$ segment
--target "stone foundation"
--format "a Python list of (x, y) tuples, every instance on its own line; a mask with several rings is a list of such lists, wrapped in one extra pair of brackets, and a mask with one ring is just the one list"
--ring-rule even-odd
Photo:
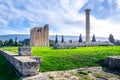
[(21, 56), (31, 56), (32, 52), (31, 47), (19, 47), (18, 50), (18, 54)]
[(55, 48), (57, 49), (64, 48), (62, 49), (67, 48), (74, 48), (79, 47), (92, 46), (114, 46), (114, 44), (110, 43), (112, 42), (106, 41), (104, 42), (86, 42), (88, 43), (84, 42), (80, 43), (76, 42), (68, 43), (70, 42), (59, 43), (55, 44), (54, 47)]
[(117, 69), (115, 68), (120, 69), (120, 56), (111, 56), (107, 57), (107, 58), (104, 62), (105, 65), (111, 68), (113, 68)]
[(39, 68), (40, 64), (38, 63), (41, 63), (41, 58), (37, 58), (33, 57), (32, 59), (32, 56), (23, 56), (13, 55), (16, 54), (11, 52), (5, 51), (0, 50), (0, 54), (1, 52), (7, 60), (14, 66), (18, 73), (22, 76), (30, 76), (35, 75), (39, 73)]

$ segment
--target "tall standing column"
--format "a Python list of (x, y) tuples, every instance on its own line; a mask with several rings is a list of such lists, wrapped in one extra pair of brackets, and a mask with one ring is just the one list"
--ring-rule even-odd
[(40, 41), (40, 45), (38, 46), (42, 46), (42, 34), (41, 36), (42, 33), (42, 29), (40, 27), (40, 36), (39, 34)]
[(90, 42), (90, 13), (91, 9), (85, 9), (86, 17), (86, 42)]
[(44, 25), (45, 31), (45, 46), (49, 46), (49, 25), (47, 24)]

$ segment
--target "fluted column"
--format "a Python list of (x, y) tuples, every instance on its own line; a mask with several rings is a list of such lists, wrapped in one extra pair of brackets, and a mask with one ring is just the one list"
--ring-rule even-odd
[(86, 19), (86, 42), (90, 42), (90, 13), (91, 9), (85, 9)]

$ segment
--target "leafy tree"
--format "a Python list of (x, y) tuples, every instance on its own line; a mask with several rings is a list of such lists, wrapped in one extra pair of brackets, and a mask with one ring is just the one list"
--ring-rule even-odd
[(56, 34), (55, 43), (55, 44), (58, 43), (58, 39)]
[(24, 42), (23, 41), (19, 41), (18, 44), (19, 46), (23, 46)]
[(17, 37), (15, 37), (15, 46), (19, 45), (18, 44), (17, 41)]
[(80, 42), (78, 43), (82, 42), (82, 38), (81, 34), (80, 34), (78, 42)]
[(64, 38), (62, 34), (61, 44), (62, 43), (64, 42)]
[(8, 46), (8, 40), (7, 40), (3, 42), (3, 46)]
[(30, 44), (30, 39), (24, 39), (23, 41), (25, 46), (29, 46)]
[(112, 34), (110, 34), (108, 39), (110, 39), (108, 40), (112, 43), (115, 43), (115, 40)]
[(96, 42), (96, 39), (94, 34), (93, 33), (92, 42)]
[(9, 39), (8, 44), (8, 46), (13, 46), (14, 44), (14, 43), (13, 39)]

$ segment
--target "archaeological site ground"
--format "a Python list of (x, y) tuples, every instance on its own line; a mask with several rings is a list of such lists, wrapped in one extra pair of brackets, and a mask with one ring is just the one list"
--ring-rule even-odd
[[(8, 40), (1, 39), (0, 42), (0, 80), (120, 80), (120, 40), (118, 39), (114, 39), (113, 35), (111, 34), (113, 30), (112, 29), (109, 31), (110, 22), (106, 20), (105, 24), (107, 21), (107, 28), (105, 28), (104, 32), (100, 31), (103, 37), (99, 37), (95, 35), (100, 30), (100, 26), (102, 27), (104, 23), (101, 19), (98, 19), (95, 17), (93, 15), (95, 11), (91, 9), (85, 6), (83, 7), (82, 14), (80, 14), (80, 8), (77, 12), (77, 7), (74, 7), (78, 4), (74, 4), (74, 5), (75, 6), (70, 6), (70, 9), (63, 10), (63, 12), (59, 12), (57, 13), (57, 17), (53, 17), (56, 15), (52, 10), (52, 8), (50, 12), (49, 9), (50, 5), (46, 6), (47, 7), (44, 6), (46, 10), (43, 10), (39, 9), (36, 14), (31, 14), (28, 16), (28, 13), (33, 13), (31, 12), (36, 11), (36, 9), (32, 10), (30, 9), (33, 7), (27, 6), (27, 12), (24, 11), (24, 6), (20, 7), (23, 12), (19, 20), (15, 19), (16, 20), (8, 20), (13, 23), (9, 24), (7, 22), (7, 21), (0, 19), (0, 24), (4, 25), (6, 30), (7, 25), (11, 26), (13, 27), (9, 29), (14, 29), (14, 26), (16, 30), (10, 30), (3, 33), (5, 34), (9, 32), (10, 32), (22, 34), (21, 32), (27, 32), (26, 30), (28, 30), (29, 34), (28, 32), (28, 37), (22, 40), (18, 39), (18, 37), (16, 36), (12, 39), (7, 35)], [(68, 40), (67, 40), (64, 33), (69, 34), (69, 32), (74, 36)], [(18, 12), (16, 15), (18, 15), (19, 11), (15, 9), (18, 8), (16, 3), (15, 8), (11, 8), (14, 12), (14, 10)], [(56, 0), (52, 0), (49, 4), (54, 3), (54, 7), (59, 4), (57, 4), (57, 2), (53, 2)], [(69, 4), (72, 5), (73, 0), (66, 0), (65, 1), (69, 1)], [(49, 38), (51, 37), (50, 33), (54, 34), (54, 39)], [(58, 16), (59, 13), (61, 14), (65, 13), (65, 15), (61, 17), (62, 16)], [(103, 35), (109, 34), (109, 37), (107, 38)], [(4, 2), (3, 8), (6, 4), (8, 6), (5, 9), (10, 6), (8, 5)], [(47, 3), (47, 0), (40, 0), (42, 1), (46, 1), (44, 5)], [(67, 10), (70, 10), (70, 14), (69, 16)], [(44, 18), (40, 18), (44, 16), (44, 12), (46, 12)], [(38, 17), (37, 13), (41, 13), (39, 17)], [(72, 16), (66, 19), (66, 17), (70, 16), (72, 13)], [(58, 21), (59, 26), (55, 25)], [(102, 14), (102, 10), (98, 15)], [(98, 38), (102, 38), (102, 40), (98, 40)], [(65, 3), (63, 2), (63, 5), (66, 5), (66, 2)], [(21, 23), (22, 25), (24, 29), (21, 28)], [(73, 37), (76, 36), (73, 34), (77, 34), (77, 37)], [(62, 7), (62, 5), (60, 5), (60, 10)], [(102, 6), (100, 10), (104, 9)], [(105, 13), (105, 14), (109, 13), (110, 12), (105, 10), (108, 13)], [(91, 26), (90, 20), (93, 24)], [(103, 0), (96, 0), (99, 1), (105, 1)], [(111, 1), (113, 0), (109, 0), (109, 4)], [(4, 17), (8, 19), (10, 18), (8, 17)], [(63, 22), (59, 22), (61, 20), (63, 20)], [(115, 25), (116, 25), (115, 21), (113, 21)], [(92, 27), (95, 25), (98, 27)], [(85, 32), (81, 31), (85, 29)], [(77, 38), (77, 40), (76, 40), (72, 38)], [(107, 39), (103, 41), (103, 38)], [(63, 1), (65, 0), (59, 0), (58, 3), (59, 1)], [(39, 8), (42, 7), (41, 4)], [(113, 17), (109, 19), (114, 19)], [(99, 22), (99, 26), (98, 26), (97, 22), (98, 23)], [(107, 33), (107, 29), (108, 30), (109, 33)], [(3, 31), (1, 30), (0, 30), (1, 33)], [(91, 17), (90, 13), (92, 13)], [(19, 31), (17, 30), (19, 27)], [(77, 3), (77, 0), (76, 1), (75, 3)], [(78, 13), (73, 12), (75, 11)], [(26, 19), (25, 16), (27, 16), (27, 17)], [(1, 0), (0, 3), (1, 5)], [(56, 12), (56, 7), (55, 10)], [(49, 19), (50, 16), (50, 21)], [(84, 17), (85, 19), (82, 18)], [(26, 20), (23, 19), (25, 18)], [(34, 21), (37, 20), (39, 21)], [(80, 27), (79, 29), (77, 28)], [(98, 28), (99, 30), (96, 29)], [(118, 32), (117, 35), (119, 34)], [(83, 34), (84, 36), (81, 35)]]
[[(46, 79), (49, 77), (50, 79), (53, 78), (53, 79), (56, 78), (52, 73), (47, 73), (45, 72), (53, 71), (63, 71), (75, 69), (79, 69), (80, 67), (84, 68), (89, 67), (95, 67), (100, 66), (103, 67), (102, 71), (104, 71), (104, 74), (107, 74), (105, 73), (106, 71), (109, 76), (102, 75), (97, 73), (93, 75), (96, 77), (102, 77), (106, 79), (114, 78), (118, 80), (120, 78), (119, 73), (114, 73), (114, 71), (113, 69), (113, 73), (107, 72), (107, 69), (104, 69), (104, 63), (105, 59), (109, 56), (115, 56), (120, 55), (120, 47), (118, 46), (96, 46), (94, 47), (78, 47), (74, 49), (55, 49), (52, 47), (32, 47), (32, 56), (37, 56), (42, 58), (42, 63), (39, 67), (39, 72), (41, 73), (51, 74), (51, 76), (48, 76)], [(4, 80), (10, 79), (17, 80), (19, 79), (16, 74), (13, 68), (9, 66), (9, 67), (5, 65), (11, 65), (7, 62), (6, 64), (3, 58), (1, 57), (0, 59), (3, 61), (4, 65), (1, 62), (1, 73), (4, 69), (4, 67), (6, 67), (5, 69), (7, 69), (6, 74), (4, 74), (0, 73), (0, 75), (3, 75)], [(79, 79), (83, 78), (83, 80), (93, 80), (83, 74), (85, 74), (87, 74), (88, 73), (83, 71), (83, 73), (82, 75), (86, 76), (85, 77), (81, 77), (81, 74), (80, 75), (76, 70), (71, 72), (74, 72), (74, 76), (77, 75), (78, 79), (76, 77), (75, 80), (79, 80)], [(4, 47), (1, 49), (8, 51), (14, 52), (14, 54), (18, 54), (18, 47)], [(61, 74), (60, 76), (59, 72), (55, 75), (63, 77)], [(9, 77), (5, 77), (5, 75), (7, 76)], [(60, 72), (62, 74), (64, 73)], [(93, 68), (95, 69), (97, 68)], [(71, 76), (73, 76), (72, 74)], [(61, 77), (57, 77), (59, 78)], [(42, 77), (41, 79), (43, 79)], [(69, 79), (68, 77), (67, 79)], [(74, 80), (74, 78), (72, 79)], [(65, 74), (64, 75), (65, 77)], [(14, 77), (11, 77), (12, 76)]]

